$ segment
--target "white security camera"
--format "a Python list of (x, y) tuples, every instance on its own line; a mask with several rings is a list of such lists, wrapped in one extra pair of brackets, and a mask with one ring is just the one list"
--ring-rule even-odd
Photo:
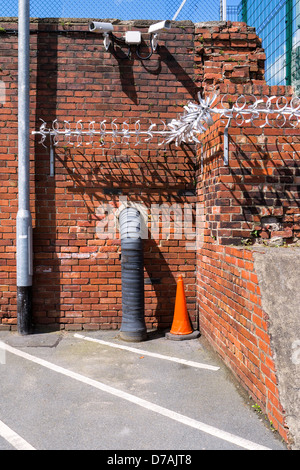
[(156, 51), (158, 44), (158, 33), (161, 31), (172, 28), (171, 27), (171, 22), (170, 20), (166, 20), (154, 24), (149, 27), (148, 32), (149, 33), (153, 36), (151, 38), (151, 43), (153, 51)]
[(97, 33), (108, 33), (112, 31), (113, 31), (114, 28), (112, 24), (111, 23), (95, 22), (90, 22), (89, 25), (89, 31)]
[(111, 23), (99, 22), (90, 22), (89, 25), (89, 30), (90, 32), (101, 33), (104, 35), (104, 44), (106, 51), (109, 49), (111, 42), (109, 35), (113, 30), (114, 28), (112, 24)]
[(166, 20), (154, 24), (149, 27), (148, 32), (149, 33), (158, 33), (156, 32), (163, 30), (172, 28), (171, 27), (171, 22), (170, 20)]

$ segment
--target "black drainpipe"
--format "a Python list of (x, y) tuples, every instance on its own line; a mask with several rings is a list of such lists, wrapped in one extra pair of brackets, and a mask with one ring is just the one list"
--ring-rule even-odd
[(132, 207), (127, 207), (120, 212), (119, 221), (121, 241), (121, 259), (122, 281), (122, 322), (120, 330), (120, 338), (126, 341), (144, 341), (147, 337), (147, 333), (144, 315), (144, 275), (143, 252), (143, 241), (141, 237), (142, 227), (142, 217), (139, 211)]

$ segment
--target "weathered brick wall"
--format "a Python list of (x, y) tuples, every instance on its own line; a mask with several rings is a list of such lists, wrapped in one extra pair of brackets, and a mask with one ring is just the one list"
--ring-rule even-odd
[(0, 221), (1, 227), (0, 235), (1, 267), (0, 273), (1, 285), (0, 291), (1, 299), (1, 320), (2, 324), (11, 322), (11, 316), (14, 315), (16, 302), (15, 231), (18, 186), (17, 177), (17, 68), (17, 47), (16, 38), (12, 38), (5, 37), (4, 41), (0, 36), (1, 46), (0, 79), (4, 84), (5, 98), (6, 104), (0, 106), (0, 175), (1, 183), (0, 187), (1, 197)]
[[(67, 329), (96, 328), (119, 328), (121, 323), (121, 282), (120, 241), (117, 233), (112, 239), (103, 240), (99, 233), (103, 217), (100, 209), (107, 203), (117, 211), (120, 197), (127, 197), (128, 201), (142, 203), (149, 211), (149, 227), (152, 204), (182, 205), (195, 203), (195, 155), (191, 147), (158, 147), (157, 140), (135, 146), (134, 137), (129, 147), (118, 142), (114, 147), (110, 141), (102, 147), (98, 141), (93, 147), (85, 145), (73, 148), (62, 143), (55, 149), (55, 177), (50, 177), (49, 150), (39, 144), (40, 136), (31, 136), (32, 182), (32, 202), (34, 249), (33, 315), (35, 324), (58, 325)], [(194, 25), (181, 23), (171, 31), (160, 35), (159, 48), (149, 61), (141, 61), (134, 52), (128, 61), (121, 59), (123, 52), (117, 47), (118, 56), (104, 50), (102, 34), (89, 33), (87, 22), (70, 23), (66, 22), (31, 22), (31, 130), (38, 129), (43, 118), (50, 126), (54, 119), (69, 120), (72, 127), (80, 118), (85, 125), (91, 120), (99, 121), (106, 119), (108, 127), (113, 119), (118, 123), (140, 120), (143, 126), (162, 120), (167, 121), (177, 116), (186, 102), (196, 97), (197, 88), (193, 80), (194, 68), (193, 43)], [(16, 326), (15, 223), (17, 199), (17, 36), (7, 30), (17, 29), (17, 24), (2, 23), (7, 32), (1, 35), (1, 68), (0, 77), (7, 85), (7, 103), (0, 107), (1, 119), (1, 218), (2, 280), (1, 319), (3, 327)], [(180, 272), (184, 277), (191, 320), (195, 323), (195, 251), (185, 251), (185, 241), (163, 231), (165, 221), (161, 223), (158, 238), (145, 240), (145, 314), (148, 328), (170, 326), (173, 316), (177, 276)], [(149, 36), (147, 30), (150, 22), (119, 23), (115, 27), (114, 34), (120, 38), (128, 28), (142, 31), (145, 44), (140, 54), (148, 55)]]
[[(233, 122), (229, 127), (229, 165), (225, 166), (223, 162), (224, 148), (224, 124), (217, 122), (203, 138), (201, 154), (201, 159), (203, 170), (200, 180), (202, 198), (209, 213), (210, 225), (210, 235), (222, 244), (238, 244), (251, 245), (258, 242), (270, 245), (287, 245), (299, 243), (300, 234), (299, 217), (299, 187), (300, 161), (299, 157), (300, 143), (299, 129), (288, 127), (283, 128), (267, 127), (262, 130), (250, 124), (246, 124), (240, 127)], [(269, 87), (262, 85), (252, 87), (256, 93), (256, 97), (289, 95), (290, 90), (277, 87)], [(237, 90), (235, 95), (231, 95), (235, 100), (238, 95)]]
[(268, 317), (262, 308), (260, 287), (254, 265), (253, 254), (250, 249), (216, 244), (204, 244), (198, 255), (198, 275), (197, 279), (198, 291), (199, 325), (200, 331), (209, 341), (248, 391), (255, 403), (259, 404), (281, 436), (287, 439), (287, 432), (284, 409), (281, 403), (278, 388), (277, 369), (274, 362), (274, 353), (271, 346)]
[[(224, 128), (226, 123), (219, 120), (202, 136), (202, 144), (198, 150), (198, 172), (197, 177), (198, 201), (204, 213), (204, 228), (197, 256), (197, 300), (199, 315), (199, 328), (246, 388), (256, 403), (260, 404), (275, 428), (286, 440), (288, 435), (284, 410), (279, 397), (277, 371), (272, 348), (269, 327), (269, 317), (262, 307), (261, 291), (254, 265), (253, 253), (256, 246), (299, 244), (299, 152), (300, 148), (299, 129), (257, 128), (248, 123), (240, 127), (232, 120), (229, 129), (229, 164), (224, 166)], [(291, 95), (292, 90), (284, 87), (268, 87), (263, 78), (263, 64), (264, 54), (259, 40), (245, 24), (201, 26), (196, 27), (195, 46), (199, 85), (205, 90), (217, 89), (219, 106), (222, 98), (229, 108), (242, 93), (249, 99), (252, 93), (257, 97)]]
[[(266, 243), (295, 243), (300, 239), (299, 212), (299, 166), (300, 136), (299, 129), (288, 125), (280, 128), (282, 121), (275, 122), (275, 113), (271, 120), (275, 127), (258, 128), (264, 121), (255, 121), (256, 126), (245, 122), (240, 126), (233, 120), (229, 127), (229, 166), (225, 168), (222, 161), (224, 152), (223, 143), (225, 121), (218, 121), (202, 139), (202, 164), (205, 172), (200, 176), (201, 194), (211, 218), (211, 235), (222, 244), (252, 244), (258, 237)], [(291, 97), (294, 90), (290, 87), (271, 87), (266, 84), (264, 78), (264, 64), (265, 54), (261, 46), (261, 40), (256, 36), (254, 29), (243, 23), (223, 23), (216, 25), (199, 24), (196, 28), (195, 42), (196, 82), (202, 90), (212, 93), (213, 88), (218, 91), (219, 108), (222, 100), (225, 106), (232, 107), (240, 96), (244, 94), (249, 103), (253, 102), (253, 97), (260, 99), (266, 96)], [(238, 105), (243, 105), (241, 100)]]

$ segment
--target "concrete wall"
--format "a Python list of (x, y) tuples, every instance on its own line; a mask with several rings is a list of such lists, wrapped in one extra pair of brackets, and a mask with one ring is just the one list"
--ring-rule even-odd
[(258, 277), (261, 296), (262, 307), (268, 316), (269, 332), (275, 365), (280, 401), (285, 411), (286, 423), (289, 429), (293, 447), (299, 450), (300, 446), (300, 330), (299, 308), (300, 304), (299, 282), (300, 264), (300, 248), (295, 248), (263, 248), (253, 253), (255, 269)]

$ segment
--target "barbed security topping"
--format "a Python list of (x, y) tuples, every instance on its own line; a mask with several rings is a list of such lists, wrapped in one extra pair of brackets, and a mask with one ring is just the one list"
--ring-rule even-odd
[(224, 132), (224, 163), (228, 165), (228, 128), (232, 122), (239, 127), (250, 125), (261, 128), (268, 126), (273, 127), (283, 127), (287, 125), (295, 128), (299, 126), (300, 118), (300, 98), (294, 95), (289, 101), (287, 97), (266, 96), (258, 98), (254, 95), (240, 95), (233, 101), (231, 95), (223, 95), (220, 101), (218, 93), (213, 93), (206, 98), (202, 98), (198, 92), (198, 103), (190, 102), (183, 108), (185, 112), (176, 119), (171, 120), (168, 124), (161, 120), (157, 123), (151, 122), (142, 127), (140, 119), (129, 125), (127, 121), (118, 124), (114, 119), (109, 126), (106, 120), (102, 120), (97, 124), (95, 120), (84, 124), (82, 120), (78, 120), (73, 129), (69, 121), (65, 119), (61, 124), (56, 118), (52, 123), (51, 127), (47, 127), (47, 123), (43, 120), (38, 130), (31, 133), (40, 136), (40, 143), (45, 147), (46, 138), (50, 137), (50, 149), (60, 145), (63, 141), (63, 145), (79, 147), (83, 145), (93, 146), (97, 140), (100, 146), (104, 146), (108, 139), (111, 146), (115, 146), (119, 142), (130, 146), (130, 139), (135, 138), (135, 146), (151, 141), (156, 135), (160, 140), (157, 145), (161, 146), (174, 142), (177, 147), (183, 143), (196, 144), (201, 142), (200, 137), (218, 119), (227, 120)]

